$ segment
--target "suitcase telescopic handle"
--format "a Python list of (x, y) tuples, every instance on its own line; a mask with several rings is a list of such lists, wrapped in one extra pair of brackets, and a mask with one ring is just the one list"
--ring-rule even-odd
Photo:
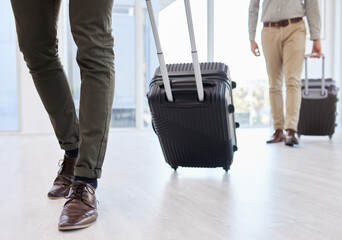
[[(304, 96), (308, 96), (309, 94), (308, 81), (309, 83), (308, 74), (308, 65), (307, 67), (308, 58), (312, 57), (314, 55), (312, 54), (306, 54), (304, 58), (305, 60), (305, 85)], [(325, 55), (323, 54), (321, 54), (322, 62), (322, 70), (321, 87), (321, 96), (325, 96), (326, 95), (325, 86), (325, 79), (324, 75), (325, 63)]]
[(157, 54), (158, 58), (163, 81), (166, 94), (167, 98), (169, 102), (173, 102), (173, 98), (171, 90), (171, 87), (165, 62), (164, 56), (162, 50), (159, 37), (157, 30), (156, 22), (154, 16), (153, 8), (150, 0), (146, 0), (146, 3), (153, 33), (154, 38), (157, 50)]
[[(152, 5), (151, 0), (146, 0), (147, 9), (148, 11), (155, 42), (156, 45), (158, 58), (160, 66), (160, 69), (164, 85), (166, 94), (168, 101), (173, 102), (173, 98), (171, 88), (170, 82), (166, 65), (160, 42), (159, 36), (155, 19)], [(194, 73), (195, 75), (197, 92), (199, 101), (204, 101), (204, 96), (203, 85), (198, 56), (196, 48), (194, 32), (193, 24), (192, 20), (191, 9), (189, 0), (184, 0), (185, 7), (188, 25), (189, 35), (190, 35), (191, 51), (193, 62)]]

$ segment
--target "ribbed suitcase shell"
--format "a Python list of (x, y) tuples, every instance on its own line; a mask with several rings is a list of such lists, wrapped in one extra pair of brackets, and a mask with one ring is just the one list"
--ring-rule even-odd
[(235, 83), (230, 81), (228, 77), (229, 76), (228, 67), (222, 63), (200, 63), (204, 90), (204, 101), (200, 103), (197, 99), (197, 95), (195, 81), (192, 64), (185, 63), (183, 64), (171, 64), (167, 65), (169, 76), (171, 83), (174, 102), (168, 102), (166, 96), (159, 68), (156, 71), (156, 73), (150, 84), (149, 92), (147, 96), (152, 117), (152, 123), (161, 145), (166, 162), (176, 170), (178, 166), (189, 167), (223, 167), (227, 172), (232, 162), (234, 150), (237, 150), (233, 101), (231, 91)]
[[(325, 88), (328, 92), (327, 98), (319, 99), (310, 99), (302, 98), (301, 106), (300, 115), (298, 126), (298, 136), (302, 135), (323, 136), (327, 135), (331, 138), (335, 131), (336, 121), (337, 88), (334, 81), (331, 79), (325, 79)], [(321, 88), (321, 79), (309, 79), (309, 90), (314, 88), (319, 89)], [(302, 89), (304, 89), (304, 80), (302, 80)]]

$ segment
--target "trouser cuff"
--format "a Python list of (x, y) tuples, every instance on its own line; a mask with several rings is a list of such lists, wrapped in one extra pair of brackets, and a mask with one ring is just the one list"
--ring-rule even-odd
[(289, 126), (284, 129), (287, 130), (291, 129), (295, 131), (296, 133), (297, 131), (297, 127), (291, 126), (293, 127)]
[(284, 126), (278, 125), (274, 125), (273, 128), (274, 126), (274, 130), (278, 130), (279, 129), (284, 130)]
[(74, 175), (76, 176), (90, 178), (100, 178), (102, 173), (102, 169), (89, 169), (82, 167), (75, 167), (75, 170)]
[(66, 150), (74, 150), (79, 148), (79, 142), (75, 142), (77, 143), (64, 144), (60, 144), (61, 149)]

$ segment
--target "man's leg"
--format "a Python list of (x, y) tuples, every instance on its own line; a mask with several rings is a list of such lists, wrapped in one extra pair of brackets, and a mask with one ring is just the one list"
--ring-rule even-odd
[(70, 0), (70, 20), (72, 33), (76, 44), (78, 48), (77, 55), (77, 61), (80, 68), (82, 81), (81, 85), (80, 108), (80, 139), (79, 158), (76, 164), (75, 171), (75, 181), (72, 186), (70, 194), (61, 214), (59, 225), (59, 230), (67, 230), (88, 227), (96, 221), (97, 217), (97, 210), (95, 194), (95, 190), (97, 183), (96, 179), (100, 177), (107, 144), (108, 134), (110, 123), (114, 90), (114, 60), (113, 41), (111, 23), (113, 0)]
[[(61, 148), (67, 151), (78, 149), (79, 133), (78, 120), (75, 111), (74, 103), (66, 77), (58, 55), (57, 22), (60, 5), (60, 0), (11, 0), (13, 10), (15, 17), (19, 46), (34, 81), (35, 86), (52, 123), (53, 127)], [(51, 198), (60, 198), (66, 195), (70, 186), (73, 175), (73, 169), (76, 158), (72, 156), (65, 156), (62, 166), (56, 179), (53, 187), (49, 192), (48, 196)]]
[(77, 61), (81, 71), (81, 81), (80, 110), (79, 114), (80, 122), (80, 139), (79, 158), (76, 165), (75, 171), (75, 175), (80, 177), (95, 178), (100, 178), (101, 174), (101, 170), (105, 154), (110, 124), (114, 90), (114, 52), (113, 47), (114, 41), (112, 35), (112, 12), (113, 0), (70, 0), (70, 19), (72, 35), (78, 48), (77, 55)]
[(286, 39), (284, 42), (284, 70), (286, 89), (286, 108), (285, 129), (292, 129), (296, 131), (298, 125), (300, 109), (301, 101), (301, 76), (303, 65), (305, 51), (306, 31), (304, 21), (299, 22), (294, 24), (290, 24), (284, 31)]
[(285, 129), (287, 130), (285, 144), (291, 146), (299, 143), (295, 135), (297, 129), (299, 118), (300, 109), (301, 101), (301, 79), (300, 79), (302, 70), (305, 51), (306, 31), (304, 22), (300, 20), (300, 22), (290, 25), (284, 29), (284, 67), (286, 90), (286, 108)]
[(280, 32), (279, 28), (268, 27), (264, 27), (262, 31), (262, 45), (266, 63), (269, 80), (269, 88), (270, 102), (272, 114), (274, 128), (276, 131), (271, 140), (267, 141), (267, 143), (271, 143), (278, 142), (283, 140), (283, 135), (282, 131), (284, 127), (283, 99), (282, 93), (283, 77), (282, 65), (283, 63), (282, 41)]

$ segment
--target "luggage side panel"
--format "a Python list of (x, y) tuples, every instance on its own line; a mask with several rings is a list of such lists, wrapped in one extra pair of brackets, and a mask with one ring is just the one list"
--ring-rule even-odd
[(235, 127), (233, 133), (229, 128), (228, 97), (230, 97), (229, 85), (224, 81), (208, 81), (204, 80), (204, 88), (205, 98), (203, 102), (199, 102), (195, 97), (191, 99), (195, 95), (195, 85), (183, 84), (179, 83), (172, 86), (173, 93), (175, 97), (175, 101), (172, 104), (165, 99), (165, 93), (161, 82), (156, 81), (150, 85), (150, 92), (148, 96), (154, 127), (160, 141), (166, 161), (175, 169), (179, 166), (192, 167), (223, 167), (228, 170), (233, 158), (232, 137), (235, 137)]

